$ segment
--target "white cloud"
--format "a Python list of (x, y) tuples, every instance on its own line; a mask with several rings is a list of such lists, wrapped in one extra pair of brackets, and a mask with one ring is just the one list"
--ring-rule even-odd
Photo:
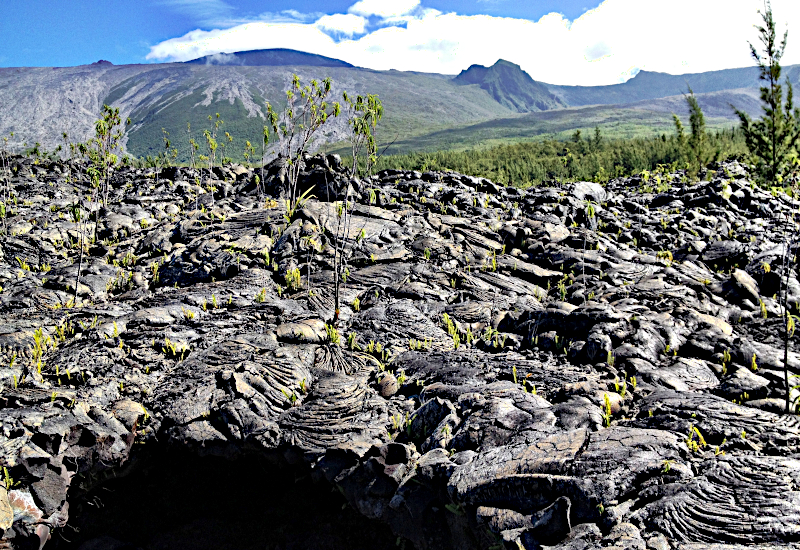
[(217, 53), (208, 57), (206, 61), (206, 65), (235, 65), (240, 63), (237, 57), (231, 53)]
[(223, 0), (160, 0), (160, 3), (171, 7), (178, 11), (185, 13), (193, 17), (200, 23), (205, 24), (217, 21), (223, 18), (234, 9)]
[[(416, 0), (362, 0), (350, 7), (348, 14), (324, 15), (312, 23), (256, 22), (209, 31), (197, 30), (153, 46), (147, 59), (181, 61), (219, 52), (286, 47), (338, 58), (358, 66), (376, 69), (393, 69), (455, 74), (474, 63), (489, 65), (501, 58), (517, 63), (535, 79), (549, 83), (590, 85), (619, 83), (641, 69), (679, 74), (752, 65), (747, 41), (757, 42), (758, 0), (650, 0), (605, 0), (600, 6), (571, 21), (556, 13), (548, 14), (537, 21), (481, 15), (467, 16), (426, 9)], [(800, 22), (800, 3), (795, 0), (772, 0), (773, 11), (781, 33), (785, 22)], [(800, 63), (800, 25), (792, 25), (784, 64)], [(370, 28), (366, 17), (377, 17), (381, 20)], [(338, 42), (326, 33), (349, 37)]]
[(284, 10), (280, 12), (280, 13), (285, 15), (291, 17), (296, 20), (302, 20), (308, 17), (307, 16), (307, 15), (293, 9), (287, 9), (289, 10)]
[(281, 48), (291, 47), (297, 44), (303, 44), (303, 50), (315, 53), (333, 52), (335, 44), (332, 38), (313, 25), (296, 23), (275, 23), (256, 22), (242, 24), (229, 29), (208, 31), (194, 30), (181, 37), (171, 39), (153, 46), (146, 58), (150, 60), (169, 61), (186, 61), (219, 52), (232, 52), (258, 49)]
[(385, 19), (403, 16), (408, 14), (415, 10), (420, 4), (420, 0), (360, 0), (349, 8), (347, 12), (367, 17), (374, 15)]
[(367, 20), (363, 17), (353, 14), (334, 14), (332, 15), (326, 15), (322, 17), (315, 22), (315, 26), (325, 31), (337, 32), (351, 37), (355, 35), (366, 33), (366, 28)]
[(322, 13), (302, 13), (295, 10), (291, 9), (278, 12), (264, 12), (257, 15), (239, 16), (220, 16), (213, 18), (209, 18), (205, 23), (208, 27), (220, 29), (229, 29), (241, 25), (258, 22), (273, 23), (312, 23), (325, 15)]

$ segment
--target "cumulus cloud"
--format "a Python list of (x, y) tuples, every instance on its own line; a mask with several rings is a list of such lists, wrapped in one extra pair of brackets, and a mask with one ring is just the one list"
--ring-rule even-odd
[(240, 63), (239, 59), (233, 54), (225, 53), (217, 53), (210, 56), (206, 59), (206, 65), (235, 65)]
[(366, 31), (367, 20), (362, 16), (349, 13), (347, 14), (340, 14), (326, 15), (322, 17), (315, 22), (315, 26), (322, 30), (336, 33), (340, 33), (351, 37), (360, 34), (364, 34)]
[(209, 31), (195, 30), (182, 36), (162, 42), (152, 47), (146, 59), (164, 61), (186, 61), (220, 52), (231, 52), (261, 49), (294, 47), (301, 43), (304, 51), (315, 53), (334, 52), (335, 42), (331, 37), (312, 24), (253, 22), (235, 26), (229, 29), (217, 29)]
[[(752, 65), (747, 41), (757, 42), (758, 1), (697, 0), (608, 0), (572, 21), (557, 13), (546, 14), (537, 21), (481, 15), (468, 16), (427, 9), (417, 0), (362, 0), (352, 5), (346, 14), (328, 14), (308, 23), (256, 22), (208, 31), (197, 30), (152, 46), (148, 60), (182, 61), (218, 52), (287, 47), (338, 58), (358, 66), (376, 69), (393, 69), (455, 74), (474, 63), (489, 65), (501, 58), (518, 64), (536, 80), (557, 84), (597, 85), (621, 82), (642, 70), (681, 74)], [(795, 0), (773, 0), (772, 7), (777, 22), (800, 21), (800, 3)], [(784, 64), (800, 63), (800, 33), (792, 28)]]

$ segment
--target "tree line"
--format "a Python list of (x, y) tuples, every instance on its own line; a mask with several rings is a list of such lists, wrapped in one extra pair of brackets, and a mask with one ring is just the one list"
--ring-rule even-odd
[[(693, 134), (696, 138), (691, 142), (681, 133), (656, 137), (608, 140), (603, 137), (601, 128), (595, 128), (594, 135), (585, 140), (578, 130), (569, 141), (544, 140), (457, 151), (416, 152), (399, 155), (384, 155), (378, 159), (375, 168), (379, 170), (388, 168), (425, 171), (431, 170), (452, 171), (488, 178), (498, 183), (524, 187), (551, 182), (582, 180), (603, 183), (614, 177), (630, 176), (645, 171), (667, 170), (674, 171), (684, 169), (696, 174), (701, 166), (715, 160), (744, 159), (747, 153), (745, 135), (739, 127), (714, 132), (698, 131)], [(701, 144), (698, 149), (691, 148), (694, 143)], [(694, 151), (700, 151), (700, 163)]]

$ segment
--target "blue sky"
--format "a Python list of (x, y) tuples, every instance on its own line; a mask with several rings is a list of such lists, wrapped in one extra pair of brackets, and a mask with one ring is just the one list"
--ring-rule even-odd
[[(0, 31), (6, 45), (0, 52), (0, 66), (70, 66), (90, 63), (103, 58), (117, 64), (144, 63), (152, 45), (197, 29), (211, 30), (239, 20), (255, 20), (266, 14), (275, 15), (290, 9), (304, 14), (346, 13), (354, 1), (284, 0), (277, 1), (237, 0), (214, 1), (105, 0), (6, 0), (3, 4)], [(537, 20), (544, 14), (557, 11), (569, 18), (579, 17), (586, 9), (599, 5), (599, 0), (533, 1), (501, 0), (433, 0), (423, 5), (445, 12), (457, 12), (464, 15), (484, 14)]]
[[(623, 81), (642, 69), (676, 74), (750, 65), (747, 41), (756, 39), (753, 29), (762, 0), (330, 0), (137, 0), (5, 0), (0, 18), (0, 29), (5, 47), (0, 50), (0, 66), (65, 66), (87, 64), (104, 58), (116, 64), (182, 61), (214, 53), (273, 47), (293, 48), (335, 57), (369, 68), (456, 73), (474, 63), (491, 64), (501, 57), (519, 64), (537, 80), (561, 84), (607, 84)], [(772, 0), (777, 21), (798, 21), (797, 29), (791, 29), (785, 64), (799, 62), (800, 40), (800, 3), (795, 0)]]

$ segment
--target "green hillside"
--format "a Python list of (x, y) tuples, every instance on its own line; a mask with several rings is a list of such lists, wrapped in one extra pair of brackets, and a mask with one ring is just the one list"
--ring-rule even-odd
[[(633, 108), (623, 108), (612, 106), (597, 106), (549, 111), (502, 118), (475, 124), (441, 130), (395, 142), (388, 149), (388, 154), (401, 154), (417, 151), (462, 150), (528, 141), (539, 141), (548, 139), (567, 140), (579, 129), (585, 137), (591, 135), (596, 126), (600, 127), (604, 135), (611, 139), (626, 139), (674, 133), (674, 125), (671, 113)], [(715, 130), (729, 128), (734, 125), (733, 117), (707, 117), (708, 128)]]
[[(164, 145), (162, 128), (169, 133), (171, 146), (178, 150), (178, 159), (183, 162), (189, 161), (190, 153), (190, 136), (201, 146), (197, 154), (207, 154), (203, 133), (204, 129), (213, 130), (214, 122), (208, 120), (209, 115), (215, 120), (218, 113), (224, 122), (218, 131), (219, 142), (221, 147), (217, 154), (220, 159), (224, 156), (240, 159), (244, 150), (245, 141), (249, 140), (256, 145), (260, 144), (259, 137), (262, 132), (263, 119), (249, 116), (241, 100), (237, 98), (231, 103), (217, 99), (208, 106), (202, 105), (203, 95), (198, 89), (178, 98), (176, 93), (168, 96), (152, 108), (136, 117), (136, 125), (128, 134), (128, 151), (136, 157), (156, 156), (164, 150)], [(235, 139), (230, 142), (223, 138), (226, 131)], [(187, 125), (192, 128), (189, 134)]]

